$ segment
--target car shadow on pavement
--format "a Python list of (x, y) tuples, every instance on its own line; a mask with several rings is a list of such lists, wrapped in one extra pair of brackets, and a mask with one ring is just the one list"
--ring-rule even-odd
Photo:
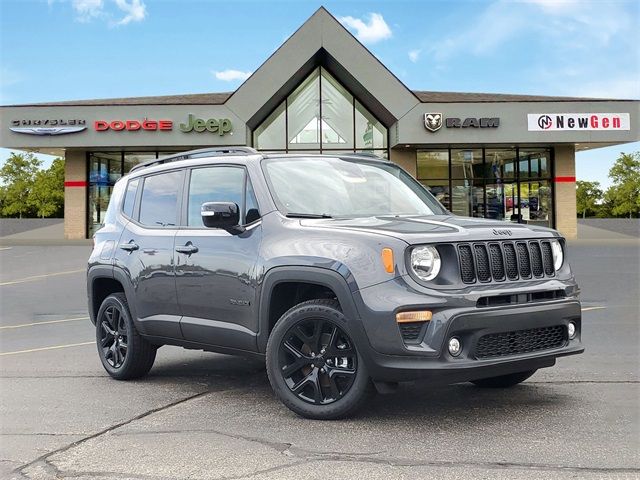
[[(519, 421), (529, 421), (551, 409), (558, 411), (569, 410), (578, 406), (581, 400), (565, 389), (560, 389), (552, 383), (537, 383), (535, 374), (531, 380), (515, 387), (504, 389), (481, 389), (469, 383), (433, 386), (426, 382), (403, 382), (394, 393), (374, 396), (353, 418), (354, 422), (409, 417), (417, 421), (451, 420), (457, 422), (464, 418), (466, 422), (479, 423), (490, 421), (504, 422), (512, 415), (517, 417)], [(213, 354), (204, 354), (196, 359), (182, 360), (173, 358), (154, 367), (146, 378), (141, 380), (148, 383), (207, 386), (211, 392), (230, 391), (236, 404), (234, 409), (240, 413), (243, 409), (252, 410), (257, 403), (263, 408), (268, 408), (272, 415), (298, 418), (278, 401), (270, 387), (263, 362), (247, 358)]]

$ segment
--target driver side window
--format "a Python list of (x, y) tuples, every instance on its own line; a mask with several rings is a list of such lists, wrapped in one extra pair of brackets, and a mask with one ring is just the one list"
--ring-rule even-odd
[(260, 217), (253, 193), (247, 178), (247, 195), (245, 204), (245, 169), (241, 167), (225, 166), (209, 167), (192, 169), (189, 184), (188, 211), (188, 226), (195, 227), (203, 227), (201, 215), (201, 207), (204, 202), (233, 202), (237, 204), (243, 213), (241, 222), (248, 223), (256, 220)]

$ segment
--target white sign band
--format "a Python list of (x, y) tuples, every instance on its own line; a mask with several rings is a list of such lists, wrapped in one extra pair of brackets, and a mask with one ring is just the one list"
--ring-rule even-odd
[(537, 113), (537, 114), (527, 114), (528, 126), (528, 131), (578, 131), (582, 130), (595, 131), (630, 130), (630, 117), (629, 113)]

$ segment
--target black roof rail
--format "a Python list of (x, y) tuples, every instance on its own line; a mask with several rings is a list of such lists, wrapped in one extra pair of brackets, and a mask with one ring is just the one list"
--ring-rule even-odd
[(365, 157), (384, 161), (389, 162), (390, 160), (375, 153), (371, 152), (350, 152), (346, 153), (342, 153), (336, 156), (344, 157), (346, 156), (353, 157)]
[(189, 159), (229, 155), (253, 155), (258, 154), (258, 151), (251, 147), (237, 146), (231, 146), (229, 147), (211, 147), (187, 151), (144, 162), (136, 165), (129, 171), (131, 172), (151, 166)]

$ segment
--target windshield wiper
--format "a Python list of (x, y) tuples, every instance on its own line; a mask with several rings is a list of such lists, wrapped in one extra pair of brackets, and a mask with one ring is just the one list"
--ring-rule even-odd
[(291, 218), (295, 218), (322, 219), (329, 219), (334, 218), (330, 215), (324, 214), (302, 213), (288, 213), (287, 212), (286, 217)]

